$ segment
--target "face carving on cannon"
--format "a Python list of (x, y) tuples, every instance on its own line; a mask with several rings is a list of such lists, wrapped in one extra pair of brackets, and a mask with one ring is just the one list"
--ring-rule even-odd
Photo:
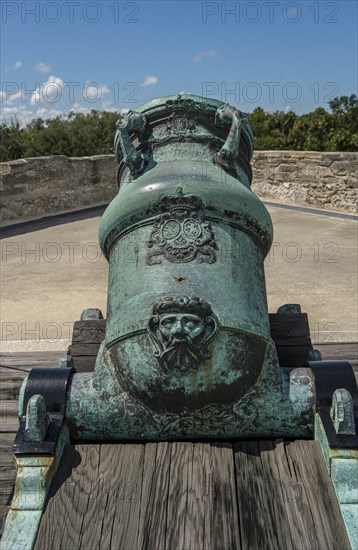
[(217, 332), (217, 324), (209, 304), (198, 297), (165, 297), (156, 303), (153, 308), (153, 315), (148, 322), (148, 331), (155, 348), (154, 355), (158, 360), (163, 369), (168, 371), (174, 369), (185, 372), (191, 369), (197, 369), (202, 362), (211, 357), (207, 347)]

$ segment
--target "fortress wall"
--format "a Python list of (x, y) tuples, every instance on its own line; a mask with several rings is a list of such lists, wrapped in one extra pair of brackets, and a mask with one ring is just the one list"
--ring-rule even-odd
[[(6, 223), (39, 217), (53, 213), (59, 213), (107, 203), (114, 197), (117, 191), (116, 178), (116, 160), (114, 155), (99, 155), (90, 157), (72, 158), (64, 156), (36, 157), (0, 163), (0, 212), (1, 222)], [(259, 151), (254, 154), (252, 165), (253, 171), (253, 191), (263, 199), (341, 211), (356, 212), (357, 206), (358, 153), (342, 153), (299, 151)]]
[(253, 167), (253, 179), (252, 190), (260, 197), (277, 201), (320, 208), (353, 212), (357, 211), (358, 156), (356, 152), (340, 152), (336, 153), (328, 152), (294, 151), (259, 151), (254, 154)]

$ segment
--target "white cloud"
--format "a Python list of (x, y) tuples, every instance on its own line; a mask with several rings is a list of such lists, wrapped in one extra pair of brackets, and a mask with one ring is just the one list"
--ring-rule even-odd
[(16, 106), (10, 105), (6, 105), (0, 110), (0, 114), (2, 121), (10, 123), (15, 120), (19, 122), (20, 126), (23, 127), (27, 125), (32, 120), (36, 118), (41, 118), (45, 120), (58, 117), (64, 114), (61, 110), (55, 109), (49, 109), (41, 107), (36, 110), (31, 110), (28, 106), (24, 105)]
[(33, 114), (34, 118), (41, 118), (45, 120), (51, 118), (55, 118), (64, 114), (61, 110), (56, 109), (52, 109), (40, 108), (34, 113)]
[(36, 70), (44, 74), (48, 73), (51, 71), (51, 67), (47, 64), (43, 62), (38, 62), (36, 66), (35, 67)]
[(142, 84), (141, 85), (142, 87), (151, 86), (149, 85), (154, 85), (158, 82), (158, 78), (156, 76), (152, 75), (147, 75), (144, 80)]
[(81, 105), (79, 104), (81, 103), (75, 103), (72, 107), (69, 112), (77, 113), (86, 114), (90, 112), (92, 107), (85, 107)]
[(90, 101), (100, 100), (104, 95), (109, 93), (111, 91), (110, 90), (106, 84), (98, 84), (94, 82), (90, 81), (86, 81), (85, 86), (82, 93), (83, 97), (83, 99)]
[(0, 94), (0, 101), (4, 102), (5, 103), (10, 103), (19, 99), (23, 100), (25, 103), (25, 99), (23, 96), (23, 92), (21, 88), (17, 91), (13, 93), (1, 91)]
[(5, 106), (0, 110), (0, 117), (3, 122), (10, 122), (16, 119), (22, 127), (31, 121), (34, 117), (33, 113), (28, 107), (24, 105), (16, 106)]
[(119, 110), (111, 100), (107, 100), (102, 102), (101, 107), (102, 109), (108, 112), (118, 112)]
[(192, 59), (193, 62), (198, 62), (202, 61), (203, 58), (208, 57), (213, 57), (215, 56), (217, 52), (215, 51), (204, 51), (197, 53)]
[(11, 102), (20, 99), (24, 101), (23, 94), (22, 90), (21, 89), (16, 92), (16, 93), (9, 95), (8, 94), (7, 101)]
[(8, 66), (4, 66), (4, 71), (7, 73), (13, 70), (17, 70), (21, 68), (22, 66), (22, 61), (18, 60), (19, 61), (16, 61), (14, 65)]
[(129, 108), (122, 108), (120, 111), (120, 112), (122, 115), (126, 115), (130, 110)]
[(287, 113), (290, 112), (292, 110), (292, 106), (288, 104), (287, 104), (284, 110), (286, 114)]
[(31, 97), (31, 104), (34, 105), (41, 103), (54, 103), (61, 99), (62, 93), (64, 86), (64, 82), (61, 78), (54, 76), (50, 76), (46, 82), (40, 86), (36, 88)]

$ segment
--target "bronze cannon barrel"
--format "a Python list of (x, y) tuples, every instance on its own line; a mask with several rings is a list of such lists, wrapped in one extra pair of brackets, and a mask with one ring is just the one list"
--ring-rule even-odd
[[(102, 217), (100, 228), (100, 244), (109, 261), (109, 273), (106, 345), (114, 362), (118, 365), (118, 375), (121, 385), (155, 408), (163, 407), (179, 411), (184, 405), (197, 408), (208, 402), (226, 402), (229, 394), (236, 398), (255, 382), (261, 371), (268, 341), (270, 337), (263, 266), (263, 260), (272, 242), (272, 229), (270, 217), (261, 201), (250, 191), (251, 176), (252, 134), (244, 114), (219, 102), (194, 96), (180, 96), (154, 101), (129, 114), (117, 130), (116, 143), (119, 166), (118, 178), (119, 192)], [(168, 342), (155, 318), (165, 315), (189, 314), (213, 318), (207, 330), (207, 340), (196, 361), (194, 350), (178, 349), (178, 353), (165, 353)], [(133, 140), (135, 150), (125, 149), (128, 137)], [(131, 152), (136, 155), (136, 164), (128, 159)], [(240, 127), (236, 136), (231, 135), (235, 125)]]
[(302, 411), (311, 411), (311, 386), (293, 410), (287, 388), (283, 394), (282, 376), (270, 332), (263, 263), (272, 243), (272, 223), (265, 206), (250, 190), (253, 138), (247, 115), (227, 104), (193, 95), (180, 95), (156, 99), (129, 113), (119, 121), (114, 144), (118, 160), (118, 193), (102, 216), (99, 233), (101, 247), (109, 262), (108, 300), (106, 334), (101, 346), (93, 374), (74, 374), (67, 411), (74, 436), (80, 438), (157, 438), (248, 435), (282, 433), (306, 433), (312, 430), (312, 414), (302, 423), (295, 421)]

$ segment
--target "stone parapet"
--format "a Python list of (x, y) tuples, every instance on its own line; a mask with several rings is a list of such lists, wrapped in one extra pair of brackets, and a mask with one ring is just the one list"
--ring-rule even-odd
[[(114, 155), (101, 155), (89, 157), (72, 158), (60, 156), (36, 157), (0, 163), (0, 188), (1, 192), (0, 209), (2, 223), (31, 219), (54, 213), (66, 212), (110, 202), (117, 193), (116, 175), (117, 163)], [(252, 160), (253, 175), (252, 190), (261, 198), (281, 202), (349, 212), (357, 212), (358, 153), (351, 152), (269, 151), (256, 151)]]

